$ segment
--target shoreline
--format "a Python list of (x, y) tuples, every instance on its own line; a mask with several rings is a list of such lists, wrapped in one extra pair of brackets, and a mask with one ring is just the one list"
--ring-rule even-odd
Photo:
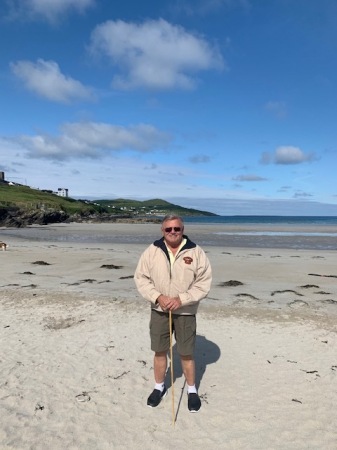
[[(193, 240), (202, 246), (210, 246), (232, 248), (298, 249), (333, 251), (337, 250), (337, 234), (334, 227), (324, 226), (319, 227), (310, 225), (260, 225), (251, 224), (245, 225), (205, 224), (198, 224), (186, 223), (185, 227), (186, 233)], [(160, 236), (160, 224), (126, 223), (71, 223), (69, 224), (35, 225), (24, 228), (0, 228), (0, 237), (4, 241), (17, 238), (25, 240), (58, 242), (110, 244), (118, 243), (123, 244), (140, 244), (147, 245)]]

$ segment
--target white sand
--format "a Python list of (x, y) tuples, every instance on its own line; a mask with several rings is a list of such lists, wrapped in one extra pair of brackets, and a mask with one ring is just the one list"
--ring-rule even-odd
[[(337, 275), (335, 252), (206, 248), (213, 267), (214, 281), (209, 298), (202, 303), (198, 316), (198, 334), (196, 358), (197, 374), (202, 407), (198, 414), (188, 414), (184, 381), (176, 353), (174, 359), (174, 413), (176, 420), (173, 426), (172, 390), (156, 409), (147, 408), (146, 400), (153, 387), (152, 355), (148, 335), (149, 305), (138, 296), (131, 277), (144, 245), (33, 242), (12, 238), (7, 252), (0, 252), (1, 273), (0, 332), (0, 449), (6, 449), (215, 449), (337, 449), (337, 388), (337, 321), (337, 278), (312, 276), (308, 273)], [(241, 281), (239, 286), (220, 286), (229, 281)], [(102, 265), (123, 266), (118, 269), (101, 268)], [(32, 264), (42, 260), (50, 265)]]

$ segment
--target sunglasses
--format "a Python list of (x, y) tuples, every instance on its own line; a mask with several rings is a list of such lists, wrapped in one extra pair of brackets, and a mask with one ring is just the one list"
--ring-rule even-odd
[(167, 233), (173, 232), (172, 231), (173, 229), (175, 232), (179, 232), (181, 231), (181, 227), (168, 227), (163, 230)]

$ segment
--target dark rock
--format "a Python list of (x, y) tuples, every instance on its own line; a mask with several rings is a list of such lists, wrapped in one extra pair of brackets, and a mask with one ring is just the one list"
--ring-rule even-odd
[(30, 211), (25, 209), (21, 209), (17, 207), (12, 207), (10, 208), (0, 208), (0, 226), (21, 228), (26, 226), (35, 224), (42, 225), (46, 225), (52, 223), (60, 223), (64, 222), (69, 218), (69, 214), (68, 214), (63, 211), (53, 210), (43, 211), (45, 210), (38, 210)]
[(230, 280), (228, 281), (219, 283), (218, 286), (226, 287), (227, 286), (239, 286), (243, 285), (243, 283), (239, 281), (235, 280)]
[(79, 223), (86, 222), (92, 222), (96, 223), (109, 222), (138, 223), (160, 223), (162, 220), (154, 217), (134, 217), (131, 215), (116, 215), (112, 214), (87, 212), (81, 213), (69, 214), (64, 211), (51, 209), (45, 210), (40, 209), (28, 210), (14, 206), (12, 207), (0, 207), (0, 226), (5, 227), (9, 227), (22, 228), (31, 225), (46, 225), (54, 223), (66, 223), (75, 222)]

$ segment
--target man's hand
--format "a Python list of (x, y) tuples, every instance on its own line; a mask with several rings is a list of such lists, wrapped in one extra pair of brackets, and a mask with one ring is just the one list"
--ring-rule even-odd
[(182, 304), (180, 298), (178, 297), (171, 298), (171, 297), (160, 295), (157, 300), (160, 306), (163, 311), (174, 311), (182, 306)]
[(169, 301), (169, 297), (162, 295), (160, 295), (157, 299), (158, 302), (162, 310), (165, 311), (167, 310), (167, 305)]
[(168, 308), (166, 309), (170, 311), (174, 311), (176, 310), (182, 306), (182, 303), (179, 297), (175, 297), (173, 298), (169, 298), (169, 300), (166, 307)]

